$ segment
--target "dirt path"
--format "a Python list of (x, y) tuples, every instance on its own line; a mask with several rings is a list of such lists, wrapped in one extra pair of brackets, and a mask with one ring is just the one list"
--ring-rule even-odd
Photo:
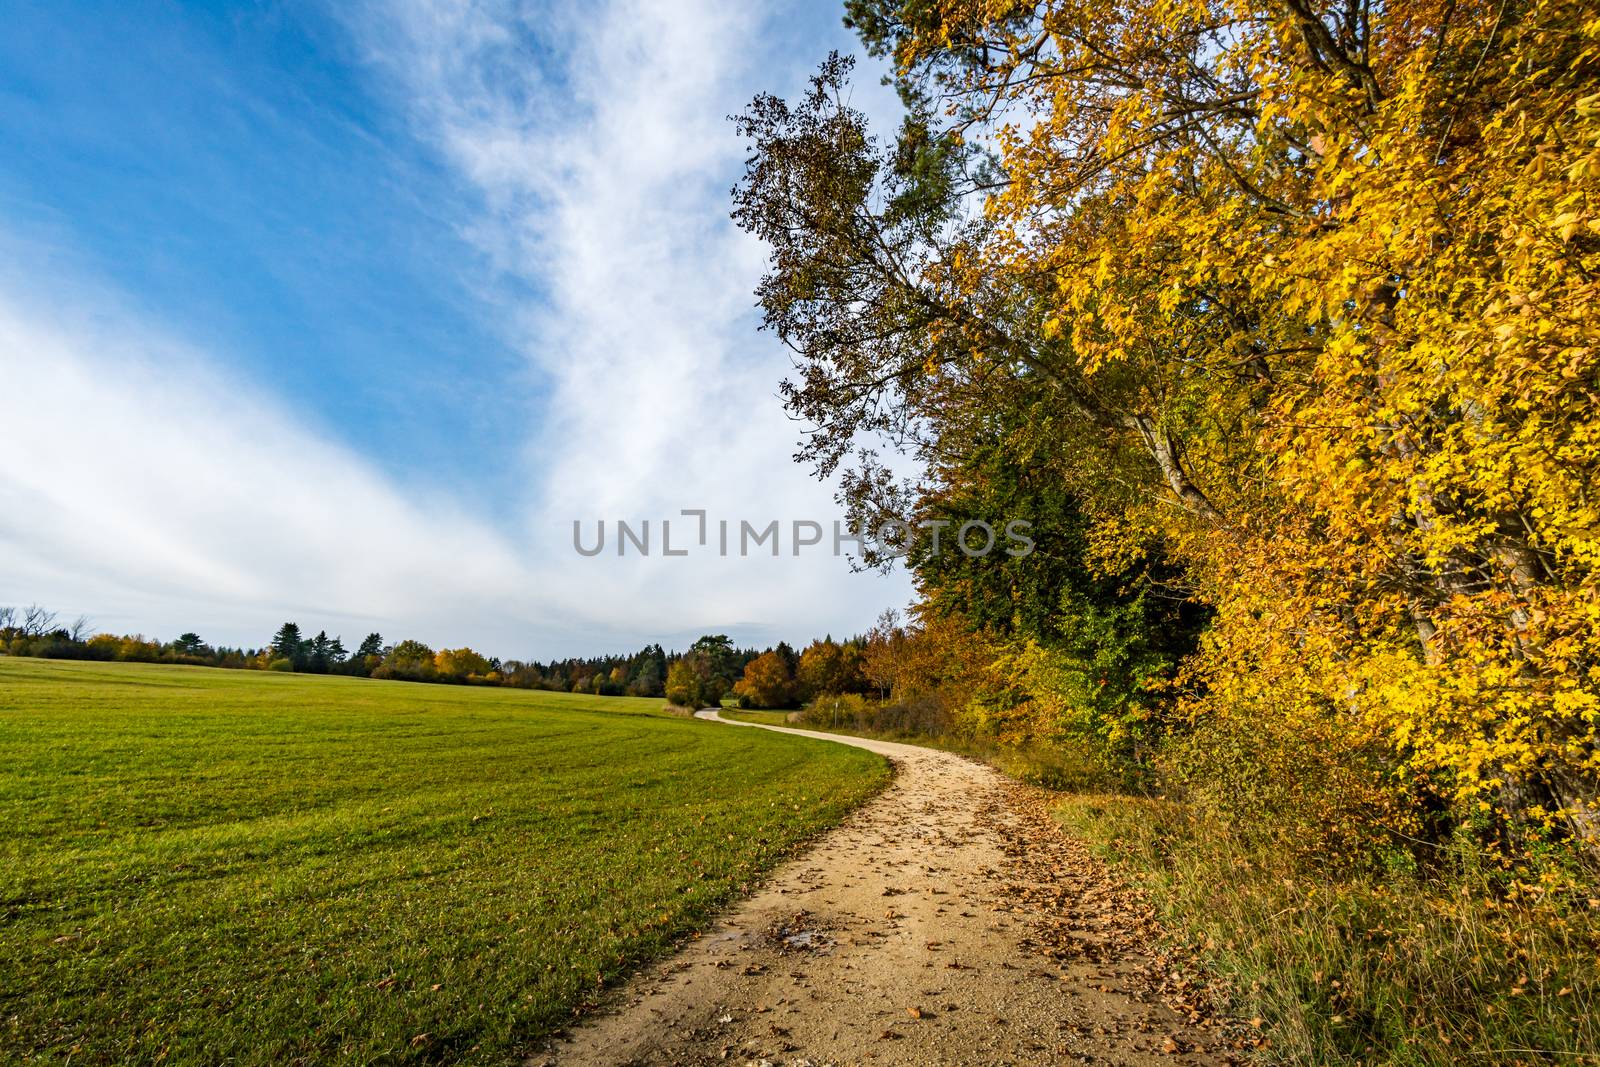
[(1218, 1032), (1197, 1011), (1184, 1018), (1186, 982), (1147, 950), (1149, 909), (1109, 880), (1101, 868), (1053, 830), (1036, 795), (977, 762), (917, 746), (788, 730), (866, 748), (890, 758), (897, 770), (893, 784), (804, 853), (778, 868), (763, 888), (669, 961), (641, 973), (607, 1009), (552, 1042), (533, 1064), (582, 1065), (749, 1063), (788, 1067), (858, 1064), (1224, 1063), (1232, 1058)]

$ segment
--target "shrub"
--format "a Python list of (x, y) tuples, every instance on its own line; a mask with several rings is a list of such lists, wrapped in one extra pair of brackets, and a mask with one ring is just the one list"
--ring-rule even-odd
[(856, 693), (820, 695), (804, 710), (801, 722), (828, 727), (842, 727), (858, 730), (868, 730), (872, 728), (872, 720), (866, 699)]
[(949, 732), (952, 722), (950, 713), (941, 700), (931, 695), (877, 704), (871, 712), (871, 727), (875, 732), (908, 735), (936, 736)]
[(1217, 709), (1200, 720), (1192, 731), (1169, 742), (1160, 761), (1174, 785), (1203, 817), (1226, 826), (1242, 841), (1274, 851), (1286, 861), (1316, 868), (1387, 868), (1410, 849), (1399, 846), (1426, 833), (1418, 818), (1419, 806), (1407, 798), (1405, 784), (1396, 780), (1380, 739), (1364, 736), (1348, 718), (1313, 706), (1293, 709), (1248, 706)]

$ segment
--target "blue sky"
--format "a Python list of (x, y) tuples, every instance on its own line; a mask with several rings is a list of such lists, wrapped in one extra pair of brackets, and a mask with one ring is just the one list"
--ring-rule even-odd
[(313, 4), (122, 4), (16, 4), (0, 52), (0, 210), (11, 229), (63, 246), (85, 270), (107, 277), (140, 304), (226, 355), (241, 376), (282, 392), (305, 416), (400, 475), (452, 482), (494, 477), (495, 467), (479, 461), (514, 435), (516, 414), (537, 400), (537, 381), (486, 315), (473, 289), (488, 282), (481, 256), (456, 232), (474, 197), (382, 98), (361, 68), (359, 47), (345, 28)]
[[(830, 493), (787, 462), (795, 434), (773, 396), (787, 360), (770, 336), (756, 334), (750, 294), (763, 253), (727, 222), (727, 196), (743, 154), (726, 118), (761, 88), (792, 95), (829, 48), (852, 46), (831, 3), (639, 2), (524, 4), (498, 0), (396, 0), (386, 3), (11, 3), (0, 49), (0, 254), (0, 415), (21, 447), (0, 478), (0, 603), (38, 600), (114, 629), (197, 630), (216, 640), (252, 643), (290, 614), (306, 625), (476, 644), (503, 655), (552, 655), (686, 639), (707, 628), (758, 641), (858, 630), (907, 595), (905, 580), (854, 576), (838, 559), (581, 561), (569, 547), (572, 519), (657, 518), (694, 506), (733, 518), (832, 519)], [(890, 104), (868, 73), (861, 100), (888, 113)]]

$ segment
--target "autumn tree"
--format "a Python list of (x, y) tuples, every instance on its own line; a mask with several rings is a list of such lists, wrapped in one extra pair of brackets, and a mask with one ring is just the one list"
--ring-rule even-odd
[(801, 655), (796, 675), (801, 694), (807, 701), (823, 694), (861, 693), (867, 689), (867, 683), (862, 671), (860, 646), (855, 642), (837, 643), (830, 636), (811, 643)]
[(420, 641), (405, 640), (398, 643), (388, 651), (381, 662), (372, 672), (373, 678), (418, 681), (434, 681), (438, 676), (434, 650)]
[(718, 706), (728, 686), (725, 679), (719, 672), (711, 649), (699, 648), (687, 652), (672, 663), (667, 674), (665, 689), (668, 702), (679, 706), (693, 708)]
[(433, 664), (436, 674), (441, 678), (457, 681), (478, 680), (488, 675), (492, 669), (488, 659), (470, 648), (464, 647), (456, 649), (443, 649), (434, 655)]
[(786, 657), (774, 650), (763, 653), (745, 667), (743, 677), (733, 686), (741, 708), (774, 709), (793, 707), (797, 704), (797, 686)]
[(1194, 668), (1195, 720), (1237, 727), (1246, 747), (1272, 737), (1325, 737), (1328, 750), (1381, 752), (1377, 769), (1400, 793), (1436, 794), (1514, 850), (1536, 836), (1596, 841), (1600, 645), (1594, 384), (1600, 365), (1592, 308), (1600, 294), (1600, 26), (1581, 2), (1301, 3), (1290, 0), (1047, 0), (1024, 4), (852, 0), (851, 18), (869, 48), (892, 59), (908, 115), (884, 144), (849, 105), (849, 61), (830, 58), (800, 102), (759, 97), (739, 122), (753, 149), (734, 217), (769, 245), (772, 263), (758, 293), (767, 323), (798, 355), (786, 403), (813, 427), (802, 452), (825, 474), (842, 467), (845, 498), (858, 518), (915, 515), (928, 484), (898, 482), (860, 436), (861, 430), (932, 465), (967, 462), (998, 413), (1031, 413), (1004, 447), (1060, 474), (1108, 555), (1156, 540), (1215, 619)]

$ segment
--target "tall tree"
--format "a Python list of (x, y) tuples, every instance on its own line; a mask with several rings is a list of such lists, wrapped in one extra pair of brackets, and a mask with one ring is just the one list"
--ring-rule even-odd
[(272, 659), (288, 660), (296, 671), (304, 668), (308, 653), (308, 642), (303, 638), (298, 624), (286, 621), (275, 634), (268, 645)]
[(344, 651), (338, 637), (330, 638), (324, 630), (319, 632), (307, 643), (306, 660), (308, 669), (315, 673), (326, 673), (343, 661)]
[(731, 688), (733, 680), (739, 672), (738, 654), (728, 635), (704, 635), (695, 641), (690, 649), (690, 653), (704, 657), (711, 675), (721, 681), (723, 693)]
[(787, 708), (797, 705), (797, 689), (794, 677), (785, 658), (774, 650), (759, 656), (746, 666), (743, 676), (734, 688), (741, 707), (763, 709)]
[(735, 197), (735, 219), (770, 245), (771, 267), (758, 292), (768, 324), (799, 356), (785, 400), (813, 429), (802, 449), (824, 474), (846, 464), (844, 495), (860, 519), (915, 514), (923, 487), (898, 481), (861, 441), (862, 430), (931, 464), (970, 455), (997, 412), (1036, 412), (1009, 447), (1061, 471), (1108, 553), (1158, 537), (1217, 615), (1196, 675), (1206, 682), (1197, 710), (1244, 724), (1269, 713), (1284, 730), (1383, 740), (1392, 782), (1438, 789), (1512, 834), (1600, 838), (1599, 658), (1600, 568), (1592, 487), (1600, 477), (1593, 388), (1600, 366), (1593, 307), (1600, 298), (1600, 112), (1592, 95), (1600, 70), (1593, 12), (1575, 0), (1299, 4), (1290, 0), (1043, 0), (1025, 5), (852, 0), (850, 17), (871, 49), (892, 58), (908, 113), (896, 137), (880, 146), (849, 102), (849, 61), (830, 58), (798, 105), (761, 96), (739, 122), (754, 150)]

